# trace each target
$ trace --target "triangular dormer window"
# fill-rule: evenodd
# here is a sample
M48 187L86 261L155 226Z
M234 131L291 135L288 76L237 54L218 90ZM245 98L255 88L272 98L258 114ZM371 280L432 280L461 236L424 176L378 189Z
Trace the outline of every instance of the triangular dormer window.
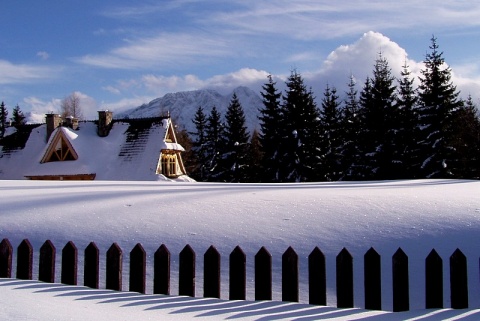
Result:
M59 161L68 161L77 160L78 156L70 142L65 136L63 132L60 129L53 138L50 145L40 163L54 162Z

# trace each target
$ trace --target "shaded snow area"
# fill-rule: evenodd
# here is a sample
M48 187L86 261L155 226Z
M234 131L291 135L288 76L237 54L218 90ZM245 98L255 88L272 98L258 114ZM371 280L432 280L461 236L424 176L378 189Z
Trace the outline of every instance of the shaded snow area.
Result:
M105 286L105 253L113 242L117 242L124 252L124 290L128 289L128 254L137 243L141 243L147 252L147 293L152 293L153 283L152 277L153 253L164 243L171 252L172 296L118 292L10 279L0 279L0 320L147 320L151 319L174 320L196 319L215 320L233 319L252 320L406 320L480 320L479 242L480 228L480 182L452 180L419 180L413 181L357 182L291 184L237 184L158 182L119 182L107 181L73 182L0 181L0 238L8 238L16 250L22 239L28 238L34 247L34 279L38 279L38 249L49 238L57 248L57 269L56 282L60 282L61 249L71 239L79 249L79 283L83 282L83 249L94 240L101 251L100 288ZM247 255L247 301L229 301L178 296L178 253L189 243L197 255L196 296L203 296L203 255L212 243L222 255L222 299L228 299L228 255L239 244ZM363 256L371 246L382 256L382 309L392 310L392 256L400 246L409 257L410 285L410 312L363 311ZM444 268L444 307L450 307L449 270L449 257L458 248L467 256L470 310L425 310L425 273L424 260L433 248L442 256ZM307 257L317 245L327 257L327 307L308 306ZM344 247L353 255L355 309L337 309L335 293L335 258ZM274 302L254 302L254 256L263 245L272 254ZM281 256L291 245L299 255L300 304L281 302Z

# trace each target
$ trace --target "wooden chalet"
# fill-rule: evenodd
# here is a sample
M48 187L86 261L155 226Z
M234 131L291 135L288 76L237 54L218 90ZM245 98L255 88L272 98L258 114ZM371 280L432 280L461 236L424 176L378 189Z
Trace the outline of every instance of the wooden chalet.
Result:
M62 119L59 114L46 114L46 124L34 126L24 130L20 128L6 136L0 142L2 149L0 153L0 179L64 180L148 180L187 179L181 155L184 150L177 142L171 117L164 117L141 119L114 120L110 111L99 111L98 121L89 121L79 122L73 118Z

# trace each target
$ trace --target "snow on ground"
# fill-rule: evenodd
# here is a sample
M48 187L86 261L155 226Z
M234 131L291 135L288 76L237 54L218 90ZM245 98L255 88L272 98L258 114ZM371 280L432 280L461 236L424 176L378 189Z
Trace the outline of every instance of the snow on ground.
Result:
M105 181L71 182L0 181L0 238L9 238L15 249L24 237L30 240L35 250L34 279L37 273L38 249L49 238L57 248L57 283L60 279L60 251L69 240L74 241L82 255L89 242L95 241L101 252L101 280L104 280L104 255L111 243L117 242L124 252L124 290L128 290L128 254L136 243L142 243L148 255L147 293L152 293L151 267L153 254L163 242L172 254L172 297L143 296L105 291L5 279L0 282L1 296L8 299L13 308L0 306L0 318L10 321L16 312L21 320L29 311L18 308L23 304L55 306L60 316L65 312L73 321L84 309L101 319L102 313L113 310L120 319L130 320L141 312L142 318L186 319L201 316L215 320L230 318L258 320L279 319L313 320L321 317L342 319L401 320L408 318L477 320L480 316L475 308L480 308L479 254L480 214L480 182L453 180L419 180L413 181L355 182L290 184L239 184ZM281 300L281 255L291 245L299 255L300 273L300 304L276 302L234 302L178 297L178 253L189 243L197 254L197 296L202 297L202 257L212 243L222 255L222 298L228 298L228 256L237 244L247 253L247 300L253 300L253 257L263 245L272 253L274 300ZM382 302L384 310L391 310L392 302L391 277L391 257L400 246L409 257L410 279L410 311L404 314L366 311L361 309L337 310L335 294L335 257L345 246L354 257L355 306L363 309L363 254L373 246L382 257ZM458 248L467 256L469 276L469 299L471 310L424 310L424 260L433 247L444 260L444 307L450 307L448 267L449 256ZM316 245L326 254L327 265L328 307L308 307L307 272L307 257ZM36 308L40 320L50 320L53 313ZM81 254L79 259L79 274L84 269Z

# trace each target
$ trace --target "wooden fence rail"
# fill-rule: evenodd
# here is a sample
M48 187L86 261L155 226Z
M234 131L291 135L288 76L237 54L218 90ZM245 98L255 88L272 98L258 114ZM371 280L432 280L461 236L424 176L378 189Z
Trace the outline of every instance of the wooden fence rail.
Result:
M382 310L381 288L381 257L372 247L364 254L364 305L366 309ZM467 258L458 248L449 258L451 309L468 309ZM337 308L354 308L354 298L353 257L344 247L336 257L336 282ZM425 260L425 308L443 308L443 261L434 248ZM409 311L409 282L408 257L400 247L392 257L392 271L393 311ZM319 248L315 247L308 257L308 270L309 304L326 305L326 276L325 257ZM255 300L272 300L272 256L263 246L254 257L255 289ZM246 255L238 245L229 255L229 300L246 300ZM282 300L294 302L299 301L299 266L298 255L290 246L282 256ZM220 298L221 272L221 255L212 245L204 254L204 297ZM195 274L196 254L190 245L186 245L179 255L179 295L195 296ZM154 254L153 281L153 293L170 295L170 252L163 243ZM141 244L137 244L129 254L129 291L142 293L146 292L146 252ZM118 244L113 243L106 253L106 289L122 291L123 253ZM69 241L62 250L61 273L61 283L77 286L78 251L74 243ZM53 283L55 279L56 248L48 239L40 248L38 277L40 281ZM99 288L99 249L93 241L84 250L84 285L93 288ZM33 259L33 247L26 238L17 248L17 259L16 279L32 279ZM12 278L12 269L13 247L8 239L3 239L0 245L0 278Z

